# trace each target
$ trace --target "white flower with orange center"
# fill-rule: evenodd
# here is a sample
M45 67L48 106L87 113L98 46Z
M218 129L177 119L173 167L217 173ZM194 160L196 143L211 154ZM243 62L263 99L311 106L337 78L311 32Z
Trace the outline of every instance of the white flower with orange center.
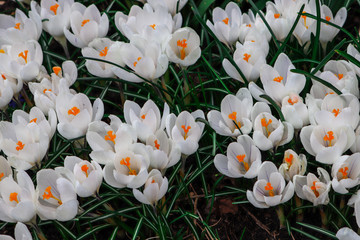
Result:
M224 10L219 7L214 8L212 16L213 23L208 20L207 19L206 24L219 40L225 44L229 47L237 41L239 37L240 31L240 27L242 23L242 14L240 9L238 5L233 2L229 2L226 6Z
M2 214L0 214L0 220L7 222L29 222L35 217L36 213L36 209L34 201L35 197L35 191L33 183L31 179L25 171L19 170L16 176L17 182L15 182L11 176L7 177L0 181L0 210Z
M313 19L303 14L300 18L298 23L294 30L293 34L296 38L301 46L305 45L304 50L308 48L307 44L310 40L312 32L314 35L316 31L316 19ZM305 14L311 14L316 16L316 5L314 0L309 0L311 1L305 1L305 8L304 8L302 13ZM295 13L296 17L297 13Z
M233 142L228 145L227 151L227 155L217 154L214 160L214 164L218 171L225 175L229 177L236 178L244 177L245 178L253 178L257 176L258 171L261 164L261 154L259 150L255 145L252 139L248 135L238 136L237 142Z
M220 135L237 137L241 134L249 134L252 129L252 123L250 120L253 103L252 97L249 91L245 88L241 88L236 95L228 95L224 97L221 103L220 112L216 110L211 110L207 115L208 120L211 127Z
M21 78L22 80L27 82L33 80L39 76L40 72L40 68L42 64L43 58L43 53L40 45L37 41L29 40L23 43L15 43L12 45L7 45L1 46L6 49L5 54L0 52L0 64L3 68L3 71L17 78Z
M346 20L347 16L347 11L345 7L340 8L334 17L331 10L328 6L324 5L321 5L321 17L325 20L338 26L338 27L342 27L344 24ZM337 34L341 30L339 29L322 22L321 25L320 31L320 35L319 39L323 46L326 46L327 42L332 41Z
M65 36L70 43L76 47L81 48L88 46L89 43L96 38L100 38L105 37L108 31L109 25L109 20L106 13L101 15L97 7L93 4L86 8L82 3L75 2L71 7L70 25L71 27L72 33L66 28L64 28L64 32Z
M36 106L47 116L50 110L51 109L55 109L56 97L58 93L58 86L56 85L48 79L47 78L43 78L40 83L34 82L30 82L28 85L31 92L34 96L34 101Z
M66 79L67 84L69 87L74 84L77 79L78 75L77 68L74 62L70 60L67 60L62 63L61 67L59 66L55 66L52 68L51 79L55 89L59 89L60 79L64 78L65 79Z
M43 169L37 172L37 186L36 190L37 194L37 212L39 216L42 220L49 220L68 221L74 218L78 211L79 202L78 202L76 193L73 184L67 179L61 176L59 173L52 169Z
M20 124L14 125L16 124L10 122L2 121L0 124L0 134L1 136L0 147L7 157L10 164L13 167L20 170L28 170L36 165L40 165L41 161L45 155L47 151L49 144L49 138L45 130L35 123L30 123L27 125Z
M297 94L293 94L293 93L283 98L282 103L281 110L284 116L285 120L293 125L294 129L300 129L304 126L308 125L309 123L309 113L308 109L303 101L303 99Z
M196 118L205 118L202 110L197 110L197 111L190 113L186 111L181 112L177 117L173 114L169 115L166 120L166 130L168 135L174 142L174 143L179 145L181 149L182 154L186 155L190 155L196 152L198 148L199 144L198 143L200 139L203 132L204 127L204 123L195 121Z
M135 197L138 201L142 203L151 205L156 206L158 200L160 200L166 193L168 189L168 180L166 177L162 177L162 175L160 171L156 169L153 169L149 174L145 183L143 192L141 192L137 189L133 188L133 193Z
M345 194L349 192L348 189L354 187L358 185L360 181L360 153L355 153L349 156L347 155L342 156L333 164L331 173L333 178L332 182L332 186L335 191L342 194Z
M278 171L273 162L265 161L260 167L258 174L258 179L255 183L253 187L253 191L247 190L247 198L251 204L258 208L267 208L281 204L286 202L292 198L294 194L294 185L290 180L286 186L284 178Z
M4 85L10 85L13 91L15 97L18 97L18 93L22 90L23 86L23 81L20 77L19 79L15 76L10 73L10 74L2 70L2 68L0 65L0 81L1 79L4 81ZM5 90L4 93L0 96L9 95L9 93L5 94ZM4 87L1 87L0 89L4 90Z
M260 69L264 63L266 65L266 56L262 48L260 48L256 45L243 45L238 42L236 44L236 51L234 52L233 59L236 64L244 75L247 81L255 81L259 79L260 73ZM230 62L229 60L225 58L222 63L224 69L229 76L239 81L244 82L240 74L236 69Z
M299 154L299 155L292 150L288 148L284 153L283 163L279 166L279 171L287 181L293 181L293 177L296 175L304 175L305 171L306 171L307 163L306 156L303 154Z
M131 188L138 188L143 185L146 181L148 176L147 165L144 158L141 154L137 154L131 151L124 150L120 152L117 152L114 161L107 162L103 170L104 172L104 180L110 185L117 188L122 188L126 187Z
M184 27L179 29L173 33L166 45L166 54L171 62L181 65L182 67L186 67L192 65L199 59L201 54L200 43L200 37L193 29L188 27Z
M331 186L331 182L329 174L324 169L319 167L317 170L319 177L318 179L313 173L309 173L305 176L295 175L294 178L295 191L298 197L305 200L312 202L315 206L323 204L324 205L328 204L329 200L328 194L330 190Z
M1 74L0 77L0 109L4 110L8 105L12 99L14 94L13 89L10 82L7 79L4 74Z
M15 240L32 240L33 239L31 234L26 225L20 222L18 222L15 226L14 232L15 238ZM11 236L0 234L0 238L3 240L14 240Z
M266 5L266 13L265 18L272 30L277 40L282 41L286 38L293 24L293 20L285 15L279 7L278 4L271 2L267 2Z
M189 0L148 0L147 2L155 9L157 5L159 5L167 8L168 10L172 15L172 16L176 15L177 12L181 10L188 1Z
M60 134L64 137L68 139L72 139L80 137L86 134L88 128L88 124L94 121L99 120L103 117L104 111L104 107L103 103L100 99L96 99L92 107L90 100L84 93L73 94L64 92L59 94L56 98L56 111L58 118L59 124L58 122L57 128Z
M294 128L290 123L286 122L282 122L277 119L268 112L263 112L258 115L255 119L253 129L254 127L253 139L255 144L260 150L265 151L275 147L281 146L291 141L293 137L294 133Z
M11 177L12 179L12 170L8 161L2 156L0 156L0 182L7 177Z

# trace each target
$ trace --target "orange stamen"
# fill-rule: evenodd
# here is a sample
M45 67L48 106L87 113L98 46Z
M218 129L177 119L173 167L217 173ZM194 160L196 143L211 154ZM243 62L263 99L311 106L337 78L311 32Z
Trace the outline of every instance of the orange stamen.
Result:
M35 124L37 122L37 118L34 118L30 120L30 123L34 122Z
M3 177L4 177L4 173L0 173L0 182Z
M50 6L50 11L53 11L55 16L57 14L57 10L59 6L60 5L56 3L55 5Z
M81 24L82 27L91 20L87 19L82 21L82 26Z
M242 56L244 56L243 58L247 63L248 61L251 56L252 55L246 53Z
M237 112L232 112L232 113L228 115L229 119L233 120L235 124L236 124L238 129L242 128L241 127L241 122L240 121L238 122L237 123L236 118Z
M245 171L248 171L249 167L249 164L248 163L244 161L244 158L247 156L244 154L240 155L238 155L236 156L239 162L244 164Z
M334 109L333 108L332 113L334 113L335 117L337 117L337 116L340 112L340 110L338 109Z
M272 121L270 118L267 122L266 119L265 117L261 119L261 124L264 128L265 127L268 137L270 134L270 133L268 129L268 127L272 122Z
M134 67L136 67L136 66L139 60L140 62L141 58L142 57L138 57L137 59L138 60L133 63Z
M298 98L296 97L291 97L288 99L288 103L292 105L298 102Z
M326 93L325 96L327 96L329 94L334 94L334 92L328 92L330 93Z
M337 76L340 81L343 77L343 74L338 74Z
M302 16L300 17L304 19L304 25L306 28L307 30L308 28L308 26L306 24L306 20L307 16ZM303 12L303 14L307 12L303 11L302 14Z
M43 200L52 198L56 200L57 200L60 205L62 204L62 201L59 199L53 196L52 192L51 191L51 186L48 186L45 190L43 196Z
M86 175L87 178L88 176L88 171L89 167L85 164L83 165L82 165L81 169Z
M74 105L74 107L68 110L68 115L73 115L76 116L79 112L80 114L80 110L76 107Z
M180 57L182 61L185 57L185 49L187 46L186 39L182 39L184 40L178 40L177 42L177 46L181 47L183 49L180 49Z
M275 195L273 189L273 187L272 187L270 182L268 182L266 186L263 188L267 191L269 191L269 196L272 197Z
M16 150L18 151L23 149L25 145L26 144L24 144L20 141L18 141L17 144Z
M160 145L157 140L154 141L155 147L155 148L159 149L160 147Z
M246 27L251 27L251 24L247 24Z
M25 51L18 54L18 57L22 57L25 61L26 64L27 62L28 50L25 50Z
M188 133L191 128L191 126L187 126L187 127L184 125L181 126L181 127L184 131L184 139L185 141L188 136Z
M327 140L329 142L328 147L331 147L331 142L334 138L333 133L333 131L329 131L328 130L327 135L324 136L323 139L326 143Z
M61 70L61 67L57 66L55 66L52 68L54 73L57 75L58 75Z
M16 23L14 27L16 29L20 30L20 23Z
M155 183L155 180L152 180L151 183Z
M4 55L5 51L4 49L0 49L0 53L3 53Z
M44 95L46 91L53 91L50 89L44 89L43 91Z
M4 74L1 74L1 75L4 81L5 79L6 81L6 78Z
M9 199L10 203L12 201L16 201L14 202L19 203L18 199L17 195L18 197L18 193L14 192L13 192L11 193L10 194Z
M291 153L287 159L285 156L285 162L288 163L289 167L292 165L293 157L293 156Z
M343 167L345 168L340 168L338 172L340 172L342 175L342 179L347 179L348 178L348 174L347 170L348 172L348 167Z
M99 56L104 57L107 55L108 49L106 46L101 52L100 50Z
M146 118L146 114L144 114L140 117L144 120Z
M104 137L105 140L108 141L112 141L115 145L116 134L113 134L113 131L107 131L107 135L105 136Z
M272 80L278 82L280 83L283 79L283 77L281 76L277 77L276 77Z
M129 175L137 175L136 171L131 169L130 164L130 157L126 157L125 159L123 158L120 162L121 165L125 165L129 170Z
M313 184L313 186L311 186L311 189L314 193L316 197L319 197L320 194L319 193L316 189L317 189L316 185L315 185L317 181L314 181Z
M325 18L328 22L329 20L330 22L331 18L330 16L326 16Z
M281 14L278 13L274 14L274 18L276 18L276 19L280 17L280 15Z
M223 22L227 25L228 25L229 19L230 18L226 18L221 21Z
M150 25L151 29L152 27L154 31L156 27L156 24L154 24Z

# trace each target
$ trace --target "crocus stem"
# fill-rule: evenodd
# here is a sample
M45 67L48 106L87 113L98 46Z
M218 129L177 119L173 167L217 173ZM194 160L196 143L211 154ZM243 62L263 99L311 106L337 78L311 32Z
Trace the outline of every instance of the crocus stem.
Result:
M33 104L29 98L24 88L21 90L21 94L25 100L29 108L33 107Z
M183 68L183 79L184 85L183 90L184 88L184 94L185 98L184 99L184 103L187 104L185 105L190 104L191 100L191 97L189 93L190 87L189 89L188 81L188 77L187 75L188 73L186 68Z
M322 225L323 228L327 228L328 221L326 212L324 210L322 206L320 206L320 213L321 217Z
M285 223L286 219L284 215L284 213L283 206L279 205L278 207L277 205L276 212L279 220L280 228L280 229L285 228Z
M167 102L171 104L172 103L172 99L170 95L168 94L167 89L168 91L167 85L166 85L169 80L169 71L166 71L166 72L162 78L161 79L161 83L162 87L165 91L164 92L165 97Z
M37 236L40 240L47 240L47 239L42 231L37 225L36 223L31 222L31 226L35 229Z
M181 163L180 175L183 179L185 175L185 165L187 157L188 156L183 154L181 158L182 162Z
M65 37L66 36L61 36L63 37L54 37L57 42L63 47L65 54L68 59L70 59L70 56L67 45L67 41Z
M299 222L303 221L303 209L299 209L297 212L297 217L296 217ZM295 203L297 208L302 206L302 202L300 198L299 197L295 195Z
M342 195L340 202L339 210L342 212L344 208L346 203L345 199L346 198ZM343 222L342 218L339 218L338 220L338 224L336 225L340 226L344 223Z

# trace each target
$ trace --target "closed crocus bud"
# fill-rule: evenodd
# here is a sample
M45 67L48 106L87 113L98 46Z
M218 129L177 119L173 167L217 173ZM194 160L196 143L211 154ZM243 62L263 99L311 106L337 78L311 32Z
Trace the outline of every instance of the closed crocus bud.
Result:
M262 48L255 45L243 45L237 42L236 46L236 50L233 57L234 61L244 75L247 81L255 81L259 78L260 74L260 69L262 65L266 63L266 56ZM231 77L239 81L244 82L240 74L236 69L230 62L228 59L224 59L222 64L227 74Z
M260 167L258 174L258 180L254 183L253 191L247 190L247 198L251 204L258 208L267 208L278 205L282 203L286 202L291 199L294 194L294 185L291 181L286 185L285 181L282 175L278 171L275 165L271 162L265 161Z
M196 32L191 28L185 27L179 29L173 33L166 46L166 53L170 61L177 64L181 65L182 67L186 67L192 65L199 59L201 54L200 43L200 38Z
M74 186L75 190L79 197L85 197L94 196L99 190L103 177L102 169L98 163L94 161L90 162L79 158L75 156L67 156L64 161L64 167L57 167L55 170L70 180Z
M33 183L31 179L25 171L19 170L16 175L17 181L16 183L11 176L5 178L0 181L0 194L2 198L0 198L0 210L2 214L0 214L0 220L7 222L30 222L34 218L36 213L35 201L35 191Z
M217 154L214 160L214 164L218 171L225 175L229 177L236 178L244 177L245 178L253 178L257 176L258 171L261 164L261 154L259 150L255 145L250 137L246 135L242 135L244 136L239 136L237 142L230 143L227 149L227 156L221 154Z
M168 187L168 181L166 177L162 177L162 176L159 170L155 169L153 169L149 174L147 179L145 183L143 192L141 192L137 189L133 188L133 193L135 197L138 201L142 203L151 205L156 206L158 200L159 200L166 194Z
M0 156L0 181L7 177L11 177L12 179L12 170L8 161L2 156Z
M166 129L168 134L173 141L180 146L182 154L186 155L190 155L196 152L199 146L198 143L201 137L204 127L204 123L194 121L197 117L204 118L204 114L202 110L198 110L190 114L190 113L186 111L181 112L177 118L173 113L169 115L166 120Z
M284 156L283 163L279 166L279 171L287 181L293 181L293 177L296 175L304 175L305 171L306 171L307 163L306 157L303 153L299 155L292 150L290 149L289 149L285 151Z
M291 141L293 137L294 133L294 129L292 125L287 122L282 122L277 119L269 113L265 112L259 114L256 118L254 122L254 127L253 139L255 144L260 150L265 151L275 147L281 146Z
M35 123L29 123L28 125L16 124L10 122L2 121L0 124L0 132L1 136L0 147L7 157L9 162L11 166L19 170L27 170L31 168L36 165L40 164L47 151L49 144L49 138L45 131L39 126Z
M242 134L249 134L252 129L252 123L250 120L250 115L252 110L253 104L253 100L251 94L247 88L241 88L236 95L229 95L225 96L221 103L221 112L215 110L211 110L207 115L208 120L211 127L220 135L236 137Z
M29 124L30 123L34 123L38 125L42 131L43 131L48 135L49 139L50 140L51 140L56 130L57 120L56 114L54 110L52 108L49 112L48 115L48 119L46 119L43 113L39 108L35 107L34 107L30 109L30 113L29 114L24 111L20 110L15 110L13 113L12 118L12 122L16 125L20 124L25 126Z
M14 232L15 238L15 240L31 240L33 239L30 232L29 231L25 224L18 222L15 226L15 234ZM2 235L1 233L0 238L0 239L5 240L14 240L14 238L11 237L7 235Z
M360 240L360 236L355 232L351 229L347 227L343 227L337 231L336 236L339 240Z
M24 42L28 40L33 40L37 41L41 35L42 29L41 18L37 14L33 14L30 10L28 18L20 9L16 9L15 13L15 17L9 16L11 15L0 14L0 21L2 24L0 28L0 45L5 44L12 44L16 42Z
M291 124L294 128L295 129L300 129L304 126L309 124L309 113L307 108L303 101L303 99L297 94L289 94L291 95L285 97L282 101L282 105L281 110L284 116L285 120Z
M346 20L347 16L347 11L345 7L343 7L339 9L335 17L333 15L331 9L327 6L322 4L321 8L322 18L323 18L327 21L341 27L343 26ZM325 23L321 23L320 34L320 35L319 39L321 43L326 45L326 43L333 40L333 39L337 34L340 30L341 29L336 28Z
M117 152L114 161L111 162L107 162L103 170L104 172L104 180L110 185L117 188L122 188L126 187L131 188L138 188L143 185L146 181L148 176L147 165L144 158L141 154L136 154L132 151L124 150L120 152Z
M213 16L213 23L207 20L206 24L219 40L225 44L229 47L237 41L239 37L240 32L241 20L242 20L241 15L241 11L238 5L234 2L230 2L226 5L225 10L218 7L214 8L212 16Z
M328 204L329 200L328 194L330 190L331 186L331 182L329 174L324 169L319 167L317 170L319 177L318 179L313 173L309 173L305 176L295 175L294 178L295 191L298 197L305 200L312 202L315 206L323 204L324 205Z
M83 4L76 2L71 7L71 11L70 22L72 34L68 29L64 27L64 33L67 39L70 43L76 47L81 48L88 46L89 43L96 38L100 38L105 37L108 31L109 25L109 20L106 14L101 15L97 7L93 4L86 8Z
M61 135L67 139L73 139L85 135L88 128L88 124L93 121L99 120L102 118L104 111L104 107L103 103L100 99L96 99L92 107L90 100L85 94L80 93L76 94L66 93L60 93L56 99L56 111L58 118L59 122L57 126L58 130Z
M72 183L68 180L64 178L58 173L52 169L41 169L37 174L37 186L36 190L38 194L37 199L37 212L39 216L42 220L49 220L68 221L74 218L78 212L78 208L79 202L78 203L76 192Z
M332 166L332 175L333 179L332 182L332 186L335 191L339 193L344 194L348 193L348 189L354 187L358 185L360 181L360 153L356 153L349 156L345 155L340 157Z
M5 54L0 52L0 65L4 66L4 71L23 80L27 82L33 80L38 77L42 63L43 59L43 53L40 45L37 41L29 40L23 43L16 43L10 46L11 45L2 46L7 50L4 50Z
M266 7L266 13L265 18L272 30L277 39L277 40L282 41L286 38L293 24L291 19L283 14L282 12L275 3L271 2L267 2Z

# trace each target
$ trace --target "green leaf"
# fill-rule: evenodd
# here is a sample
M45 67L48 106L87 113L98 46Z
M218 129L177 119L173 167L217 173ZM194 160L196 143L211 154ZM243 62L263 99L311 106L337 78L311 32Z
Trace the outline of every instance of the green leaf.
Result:
M318 238L317 238L310 234L299 229L292 227L291 226L291 230L295 231L309 238L309 239L316 240L322 240Z
M260 95L260 97L265 99L270 102L270 104L274 107L278 114L281 121L284 122L285 120L285 119L281 110L278 104L269 96L265 94L261 94L263 95Z
M199 5L198 10L201 17L202 17L211 5L212 4L216 1L214 0L202 0Z
M138 235L142 225L143 221L143 219L145 218L141 217L136 226L135 231L134 229L134 234L132 238L132 240L136 240L137 235Z
M334 233L331 232L322 228L308 224L306 223L298 222L296 223L302 226L318 232L334 239L338 239L337 238Z

